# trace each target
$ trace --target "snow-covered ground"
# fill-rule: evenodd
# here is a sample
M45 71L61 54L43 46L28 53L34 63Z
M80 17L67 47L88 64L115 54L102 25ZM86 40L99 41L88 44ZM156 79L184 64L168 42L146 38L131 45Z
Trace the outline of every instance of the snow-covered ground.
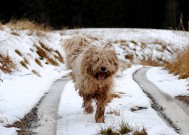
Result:
M179 51L189 44L189 33L183 32L160 30L128 29L88 29L72 30L49 32L39 32L27 30L16 30L5 27L0 31L0 55L9 55L17 66L17 70L16 70L10 74L0 72L0 135L12 135L16 134L16 128L10 128L4 127L8 124L12 124L22 118L37 104L40 99L48 90L53 81L67 74L67 71L64 64L56 59L57 56L56 49L64 56L64 53L61 47L62 42L73 34L80 33L98 38L100 43L101 42L111 41L121 61L128 62L127 55L132 55L132 59L133 63L139 63L140 60L150 58L162 61L166 60L169 61L173 59ZM120 94L121 98L115 98L108 105L105 116L106 118L105 123L101 124L96 124L94 118L94 114L90 115L84 115L82 107L82 101L75 90L74 91L72 80L67 84L63 91L60 104L59 114L62 118L58 120L57 134L61 135L62 134L68 135L77 134L87 135L94 134L98 134L102 128L111 127L118 130L119 126L122 121L130 125L133 130L136 129L146 128L147 132L151 135L159 134L172 135L176 134L174 130L167 125L157 114L151 107L151 103L147 96L142 91L132 78L132 73L142 66L132 66L132 67L120 72L116 78L116 82L114 91ZM188 80L180 80L166 71L160 68L151 69L148 73L148 79L153 81L164 92L168 93L173 96L188 94L187 85ZM54 66L45 59L41 59L38 53L37 47L41 47L46 52L48 56L55 60L58 64L58 66ZM147 108L137 111L131 111L132 108L137 106ZM27 68L22 66L21 61L25 61L28 60ZM21 53L21 56L14 52L18 49ZM42 66L36 63L36 58L41 62ZM48 52L43 46L50 48L51 52ZM174 84L178 87L172 85Z
M121 98L114 98L111 103L109 103L106 109L105 118L105 123L101 124L95 123L95 118L94 113L88 115L84 114L82 107L82 99L75 90L72 81L69 82L64 89L62 95L62 99L59 106L59 114L62 118L58 120L57 135L64 135L62 134L71 135L75 134L80 135L91 135L98 134L104 128L111 127L113 130L118 131L120 130L120 126L122 122L126 123L126 124L130 125L133 131L138 130L142 130L142 128L146 128L148 135L161 135L159 134L168 135L176 135L177 133L165 123L151 107L151 102L148 98L143 92L137 83L133 79L132 74L138 69L142 66L132 66L132 67L122 72L116 79L116 83L115 87L114 92L120 94ZM143 107L144 109L133 111L131 110L138 107Z

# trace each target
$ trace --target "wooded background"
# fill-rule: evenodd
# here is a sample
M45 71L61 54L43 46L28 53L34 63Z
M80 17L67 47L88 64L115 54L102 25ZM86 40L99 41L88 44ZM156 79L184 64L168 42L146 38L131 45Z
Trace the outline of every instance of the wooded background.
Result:
M26 19L33 20L39 23L44 23L49 25L55 28L60 29L64 27L72 28L79 27L90 27L95 28L99 27L116 28L150 28L167 29L171 28L176 29L179 25L179 19L182 15L185 27L187 27L189 19L189 0L13 0L2 0L0 4L0 19L3 24L11 20L20 19Z

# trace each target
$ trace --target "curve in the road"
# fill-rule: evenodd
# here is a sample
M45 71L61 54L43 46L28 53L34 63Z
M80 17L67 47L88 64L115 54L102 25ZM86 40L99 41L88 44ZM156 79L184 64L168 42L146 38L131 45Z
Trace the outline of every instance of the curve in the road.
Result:
M55 135L56 133L57 126L58 112L58 108L62 91L66 83L70 80L68 77L63 77L65 78L62 78L53 83L53 84L46 95L45 96L39 105L38 108L37 114L39 118L39 120L37 124L38 125L36 129L33 129L33 133L34 132L40 135Z
M152 106L164 120L171 126L175 129L175 131L182 135L188 135L189 133L189 127L188 129L189 123L189 116L187 110L184 109L181 102L174 98L173 98L166 94L160 91L158 87L157 87L151 82L147 79L146 74L149 68L141 68L133 74L133 78L140 86L143 90L148 96L152 101Z

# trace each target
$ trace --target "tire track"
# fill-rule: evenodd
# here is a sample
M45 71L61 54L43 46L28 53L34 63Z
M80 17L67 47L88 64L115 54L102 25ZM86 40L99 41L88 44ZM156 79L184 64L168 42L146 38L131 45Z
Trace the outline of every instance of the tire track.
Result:
M57 125L58 114L58 110L61 94L63 89L65 85L70 79L71 78L65 77L60 79L55 82L54 83L51 87L48 92L45 96L41 102L38 107L37 113L39 120L37 123L37 125L40 125L37 128L33 129L33 132L40 135L56 135Z
M140 69L134 73L133 78L139 85L142 89L152 101L152 108L157 111L159 115L163 120L167 122L168 125L174 128L176 132L182 135L188 135L189 131L188 124L189 126L189 119L188 110L183 108L184 107L183 103L182 103L176 99L173 98L166 94L161 92L158 87L157 87L146 78L146 72L147 72L149 68L142 68Z

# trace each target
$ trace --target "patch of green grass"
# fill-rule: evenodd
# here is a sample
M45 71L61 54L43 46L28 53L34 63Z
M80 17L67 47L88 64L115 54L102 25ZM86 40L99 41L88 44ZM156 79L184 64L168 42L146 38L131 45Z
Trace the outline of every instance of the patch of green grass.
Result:
M140 131L134 131L133 135L148 135L145 128L144 128Z
M132 131L130 126L126 123L122 121L120 125L120 132L119 130L120 134L126 134Z
M116 130L116 131L111 127L110 126L106 128L102 128L99 134L102 135L128 135L126 134L132 135L130 134L135 135L148 135L146 129L144 128L141 130L135 129L135 130L128 124L123 121L122 121L119 126L119 130Z
M108 129L102 129L100 133L102 135L119 135L119 133L114 131L113 131L111 127L106 128Z

